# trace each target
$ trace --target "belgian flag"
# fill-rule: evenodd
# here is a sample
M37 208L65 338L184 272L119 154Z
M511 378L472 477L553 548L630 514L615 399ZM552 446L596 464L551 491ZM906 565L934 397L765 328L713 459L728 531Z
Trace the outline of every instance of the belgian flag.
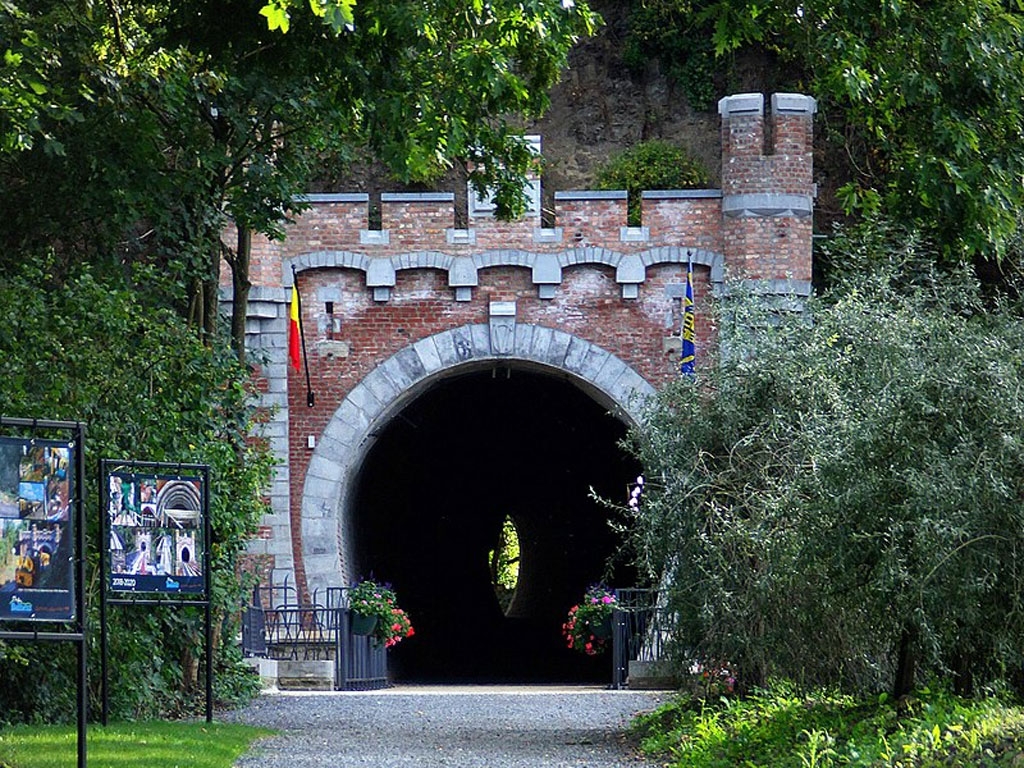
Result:
M299 301L297 286L293 284L292 289L289 316L288 340L289 346L289 361L293 369L297 371L301 371L301 337Z

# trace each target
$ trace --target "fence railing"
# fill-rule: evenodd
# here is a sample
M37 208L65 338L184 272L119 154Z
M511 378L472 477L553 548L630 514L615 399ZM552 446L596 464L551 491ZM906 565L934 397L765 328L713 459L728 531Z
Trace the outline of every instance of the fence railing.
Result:
M673 628L672 614L659 601L658 589L629 588L616 590L616 606L612 621L613 688L620 689L626 687L630 661L659 661L665 658L666 645Z
M255 586L251 602L242 613L242 649L244 655L264 657L277 660L330 660L334 662L334 686L336 690L372 690L388 686L386 649L372 637L353 634L351 630L350 612L346 598L347 588L333 587L313 594L309 602L301 602L294 587L286 585Z

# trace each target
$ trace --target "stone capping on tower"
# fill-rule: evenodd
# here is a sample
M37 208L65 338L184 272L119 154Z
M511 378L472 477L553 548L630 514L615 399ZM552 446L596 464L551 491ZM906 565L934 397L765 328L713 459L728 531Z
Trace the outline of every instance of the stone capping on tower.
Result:
M745 93L725 96L719 102L719 115L725 120L737 115L755 115L763 118L764 106L764 96L760 93Z
M794 148L792 142L784 144L777 134L771 148L774 153L762 157L763 139L764 96L756 92L726 96L719 101L719 113L722 119L723 135L723 184L722 215L729 218L746 217L810 217L813 213L813 201L816 191L810 175L810 153L811 121L817 110L817 102L813 97L792 93L776 93L770 97L774 131L779 132L782 119L803 118L807 123L805 131L806 145ZM797 178L802 170L800 163L793 163L794 169L782 169L784 158L806 155L806 179ZM737 191L740 186L765 186L763 190ZM758 174L750 174L750 162L757 163ZM731 131L733 122L737 125L738 131Z
M794 93L774 93L771 98L771 108L773 114L792 114L810 117L817 113L817 101L812 97L807 95Z

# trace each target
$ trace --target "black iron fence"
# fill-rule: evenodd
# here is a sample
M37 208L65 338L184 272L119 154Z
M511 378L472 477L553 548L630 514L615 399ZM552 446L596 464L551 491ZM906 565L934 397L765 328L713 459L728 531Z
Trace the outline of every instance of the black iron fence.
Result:
M334 662L334 686L336 690L373 690L388 686L386 647L370 636L357 635L351 631L351 614L347 601L347 588L336 587L314 592L309 602L301 601L295 587L286 584L254 587L251 604L244 608L242 622L242 649L244 655L279 660L329 660Z
M666 647L672 633L673 621L671 612L659 602L658 589L629 588L616 590L616 606L612 621L613 688L618 689L626 687L629 676L630 662L656 662L667 661Z

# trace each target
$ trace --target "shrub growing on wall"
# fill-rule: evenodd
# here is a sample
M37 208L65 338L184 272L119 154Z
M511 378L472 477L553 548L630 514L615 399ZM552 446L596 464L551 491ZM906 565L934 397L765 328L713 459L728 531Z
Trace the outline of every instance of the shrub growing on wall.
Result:
M597 173L596 186L602 190L625 190L629 193L628 218L629 226L639 226L641 222L641 193L646 190L661 190L692 189L706 187L709 182L708 172L699 161L691 157L685 148L663 140L653 140L640 143L611 158Z

